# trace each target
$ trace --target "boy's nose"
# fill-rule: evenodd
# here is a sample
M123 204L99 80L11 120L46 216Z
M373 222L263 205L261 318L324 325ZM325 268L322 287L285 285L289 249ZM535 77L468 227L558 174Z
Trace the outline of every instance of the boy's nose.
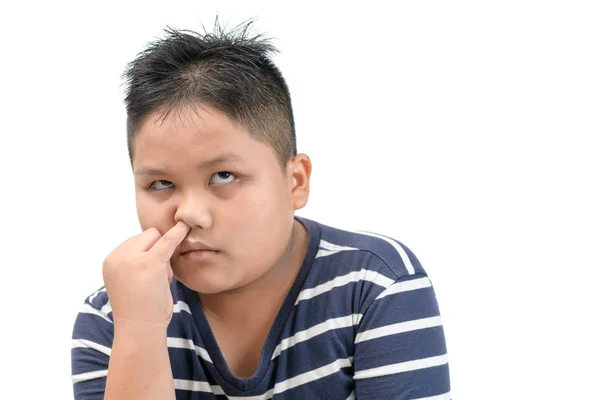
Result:
M208 201L207 201L206 196L203 196L198 193L189 192L182 196L181 201L178 205L175 215L175 220L177 221L181 220L191 227L197 227L207 229L212 226L213 220Z

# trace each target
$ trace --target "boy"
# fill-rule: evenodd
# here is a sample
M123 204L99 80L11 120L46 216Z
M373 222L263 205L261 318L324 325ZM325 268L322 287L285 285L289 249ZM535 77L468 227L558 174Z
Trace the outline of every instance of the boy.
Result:
M128 147L135 180L137 214L143 232L123 242L103 262L104 287L88 298L74 325L72 359L74 390L76 400L91 399L450 399L450 389L445 341L436 300L430 281L412 252L399 242L376 234L342 231L293 214L308 201L311 164L309 157L296 151L293 115L288 87L269 55L276 50L266 39L248 34L249 23L228 33L218 26L211 35L169 30L165 39L154 42L128 66L126 103Z

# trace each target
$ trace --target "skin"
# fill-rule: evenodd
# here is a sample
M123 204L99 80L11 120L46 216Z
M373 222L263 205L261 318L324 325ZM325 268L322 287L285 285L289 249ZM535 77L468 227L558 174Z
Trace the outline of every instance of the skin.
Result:
M173 305L168 284L172 275L196 292L222 352L231 370L240 376L251 376L256 369L264 341L279 309L301 266L307 247L307 233L300 223L294 220L294 211L305 206L308 200L311 163L307 155L298 154L283 167L271 147L252 138L245 129L211 106L204 105L171 112L165 120L159 112L147 118L134 139L134 153L132 161L135 183L137 213L143 233L126 241L108 256L103 267L105 283L111 301L115 323L115 337L108 374L106 398L175 398L166 344L166 329L171 318ZM181 252L190 244L200 241L215 250L185 255ZM135 380L127 371L136 370Z

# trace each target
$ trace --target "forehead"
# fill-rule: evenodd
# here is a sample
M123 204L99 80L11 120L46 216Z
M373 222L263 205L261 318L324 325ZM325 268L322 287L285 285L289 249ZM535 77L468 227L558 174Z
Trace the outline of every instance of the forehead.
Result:
M150 115L141 125L133 141L133 165L152 163L169 163L174 164L180 161L192 159L196 162L206 161L226 154L256 162L261 161L268 161L275 156L270 146L260 142L251 137L246 128L231 120L226 114L213 107L203 105L173 110L166 114L160 111Z
M159 110L149 115L140 126L134 141L139 146L146 146L154 144L182 142L186 140L195 145L204 142L229 141L247 139L249 135L246 129L233 121L225 114L219 110L209 106L201 105L191 106L165 111Z

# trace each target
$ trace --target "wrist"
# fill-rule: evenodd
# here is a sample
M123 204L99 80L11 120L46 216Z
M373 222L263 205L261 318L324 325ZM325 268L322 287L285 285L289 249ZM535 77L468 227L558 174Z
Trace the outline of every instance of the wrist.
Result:
M115 338L131 339L137 341L164 341L166 344L167 332L167 327L163 324L154 324L130 322L115 323L114 333L115 331Z

